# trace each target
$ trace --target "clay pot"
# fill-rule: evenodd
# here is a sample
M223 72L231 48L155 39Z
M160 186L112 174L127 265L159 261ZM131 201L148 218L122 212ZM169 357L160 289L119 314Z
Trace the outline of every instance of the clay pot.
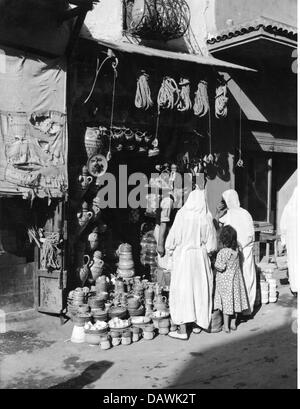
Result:
M83 263L82 267L78 270L78 275L82 285L84 285L88 277L90 272L89 268L90 258L88 255L84 255L83 259ZM81 296L82 295L78 296L78 301L83 301L84 296L83 295ZM73 304L77 300L76 295L73 300Z
M125 289L125 284L123 280L121 279L117 279L115 282L115 289L116 293L124 293Z
M128 308L131 309L137 309L139 308L141 303L140 304L140 300L139 297L133 296L127 298Z
M79 225L80 226L82 227L83 226L93 217L93 212L88 210L88 205L85 201L82 205L82 207L81 211L77 213L77 217Z
M99 293L103 292L107 292L108 286L107 279L105 275L101 275L103 276L98 277L96 281L96 292Z
M104 150L104 140L99 128L95 127L87 127L86 130L84 139L87 156L90 157L99 153Z
M82 174L80 175L78 179L80 183L82 189L85 190L86 190L93 181L93 177L89 175L88 169L87 166L83 166L82 170Z
M131 270L134 268L134 264L132 254L132 246L126 243L127 244L121 244L118 249L117 252L118 257L119 255L119 261L118 266L120 270Z
M93 259L89 265L92 276L94 281L96 281L100 275L101 275L103 270L104 262L102 259L102 253L99 251L95 251Z
M160 328L169 328L170 324L170 323L169 319L161 319L160 321L159 319L158 326Z
M100 345L102 350L107 350L111 348L111 345L110 338L107 334L106 336L101 336L100 341Z
M85 331L85 342L89 344L90 345L99 345L100 343L100 334L95 331Z
M154 308L158 311L166 311L168 310L167 305L167 298L165 296L159 295L157 296L156 297L154 303Z
M164 328L159 328L159 334L162 335L168 335L169 331L169 330L168 326L167 328L163 327Z

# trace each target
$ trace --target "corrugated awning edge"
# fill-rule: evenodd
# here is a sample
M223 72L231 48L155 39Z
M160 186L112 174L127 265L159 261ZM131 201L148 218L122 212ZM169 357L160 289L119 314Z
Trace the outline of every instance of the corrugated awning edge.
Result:
M112 42L104 40L95 39L91 39L99 44L118 51L136 54L141 54L147 56L176 60L200 64L200 65L213 66L219 68L225 68L230 69L241 70L251 72L257 72L257 70L217 59L211 56L203 56L194 54L190 54L165 50L162 50L135 44L123 42Z

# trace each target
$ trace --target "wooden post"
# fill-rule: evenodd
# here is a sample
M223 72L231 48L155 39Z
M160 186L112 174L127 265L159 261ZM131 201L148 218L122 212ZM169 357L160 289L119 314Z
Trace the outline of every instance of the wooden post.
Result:
M271 221L271 215L272 195L272 169L273 159L270 157L268 160L268 167L267 165L268 173L268 183L267 187L268 191L267 194L267 222L270 223ZM270 254L270 242L267 241L266 246L266 252L267 262L269 262Z

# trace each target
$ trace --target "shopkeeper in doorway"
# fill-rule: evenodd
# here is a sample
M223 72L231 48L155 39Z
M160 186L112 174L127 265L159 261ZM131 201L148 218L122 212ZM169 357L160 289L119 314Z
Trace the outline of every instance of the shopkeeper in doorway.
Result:
M172 259L166 254L165 245L166 240L175 218L179 206L180 208L180 199L182 199L182 194L181 177L179 182L180 186L177 186L176 181L177 183L176 173L178 176L176 164L171 166L171 173L167 170L161 173L160 178L159 201L159 205L156 211L156 226L154 232L154 236L157 243L157 261L158 265L157 274L157 279L162 286L169 285L169 279L166 279L166 272L171 271L171 263Z

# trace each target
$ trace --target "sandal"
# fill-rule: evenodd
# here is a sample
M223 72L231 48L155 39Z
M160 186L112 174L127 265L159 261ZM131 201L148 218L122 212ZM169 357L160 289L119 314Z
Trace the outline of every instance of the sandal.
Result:
M181 334L176 331L171 331L173 332L169 332L168 335L169 336L172 338L183 340L187 340L188 339L188 335L186 333L182 334Z
M200 334L202 331L202 329L198 327L194 327L192 330L193 333L196 334Z

